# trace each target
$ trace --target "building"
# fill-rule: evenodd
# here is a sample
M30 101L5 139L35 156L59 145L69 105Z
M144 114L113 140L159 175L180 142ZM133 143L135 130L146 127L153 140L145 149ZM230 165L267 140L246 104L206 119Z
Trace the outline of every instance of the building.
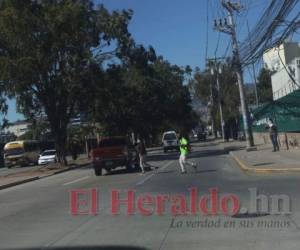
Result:
M80 113L76 115L70 119L70 124L68 125L75 126L85 125L87 121L87 114L83 113Z
M294 42L285 42L278 47L273 48L265 52L263 56L264 64L265 68L269 69L272 73L271 77L272 83L273 99L276 100L293 92L299 88L300 84L300 43Z
M17 137L21 137L19 136L23 135L30 130L31 123L25 120L20 120L13 123L10 123L4 130L5 134L6 133L14 134Z

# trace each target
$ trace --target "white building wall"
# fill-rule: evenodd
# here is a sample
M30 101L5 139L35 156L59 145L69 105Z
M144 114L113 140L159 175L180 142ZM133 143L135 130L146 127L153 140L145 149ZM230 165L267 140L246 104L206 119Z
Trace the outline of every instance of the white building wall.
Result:
M13 133L14 135L18 137L24 134L28 131L29 131L29 128L31 124L26 122L22 123L13 124L11 125L6 128L5 127L5 131L6 133L10 132L8 133Z
M274 48L273 48L265 52L263 56L265 67L271 71L276 71L281 68L283 68L283 64L286 64L286 60L284 50L284 46L283 44L278 47Z
M300 85L300 66L297 62L300 58L300 44L293 42L285 42L278 47L270 49L264 53L263 58L265 66L268 69L273 73L271 77L272 81L273 99L276 100L298 89ZM289 75L290 73L293 77L296 82L296 85Z
M275 73L271 76L272 81L273 99L276 100L282 97L291 93L299 88L298 86L294 84L294 83L284 68L281 68L280 70Z

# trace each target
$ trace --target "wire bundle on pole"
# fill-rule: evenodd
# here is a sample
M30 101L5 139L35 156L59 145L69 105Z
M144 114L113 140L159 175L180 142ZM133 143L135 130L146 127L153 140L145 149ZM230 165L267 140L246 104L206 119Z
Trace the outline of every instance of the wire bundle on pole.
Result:
M299 0L272 0L270 4L254 28L249 34L246 38L241 44L240 49L240 55L242 66L246 66L253 63L257 62L266 50L271 48L281 43L295 31L299 25L299 12L293 17L291 22L287 22L286 20L293 9L299 9Z

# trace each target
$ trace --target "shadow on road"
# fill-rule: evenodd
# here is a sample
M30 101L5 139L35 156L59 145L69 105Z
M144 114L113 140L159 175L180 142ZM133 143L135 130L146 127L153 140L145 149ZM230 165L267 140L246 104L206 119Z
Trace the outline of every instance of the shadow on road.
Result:
M157 174L164 174L176 172L173 170L167 170L165 171L158 171Z
M148 250L145 248L130 246L69 246L67 247L47 247L47 250ZM40 250L45 248L11 248L7 250Z
M273 162L263 162L265 163L261 163L253 164L253 166L258 166L271 165L276 163Z
M163 153L152 155L147 156L147 161L168 161L178 159L179 155L178 151L173 153Z
M225 147L224 151L228 153L231 151L236 151L243 150L247 147L245 146L227 146L229 147Z
M112 170L108 173L105 175L110 176L114 175L127 174L133 174L139 172L141 172L139 168L134 168L136 169L130 170L130 171L125 168L119 168Z
M188 157L188 158L192 158L207 157L223 155L228 154L228 152L224 150L220 149L219 150L217 149L213 149L211 150L207 150L195 151L191 153Z
M213 170L197 170L196 174L197 173L199 173L203 174L204 173L217 172L217 170L215 169L211 169Z

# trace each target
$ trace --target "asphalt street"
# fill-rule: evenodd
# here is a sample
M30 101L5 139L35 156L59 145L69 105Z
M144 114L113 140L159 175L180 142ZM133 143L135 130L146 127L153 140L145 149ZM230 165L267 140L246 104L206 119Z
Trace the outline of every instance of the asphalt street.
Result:
M186 175L180 174L177 151L164 154L160 148L148 153L149 163L159 169L148 171L144 176L138 172L128 172L121 168L114 171L109 175L98 177L94 176L93 169L89 166L67 172L0 191L0 249L54 249L58 250L67 249L111 250L138 249L199 249L246 250L267 249L280 250L299 249L300 237L300 204L299 185L300 175L293 174L269 175L246 175L220 146L209 143L198 143L194 145L190 159L198 164L197 173L190 167ZM156 209L150 204L144 206L155 212L148 216L142 215L141 209L136 209L134 214L128 216L126 204L120 204L120 210L118 215L112 215L111 194L113 190L120 193L120 199L126 199L127 191L134 190L136 197L147 195L153 197L163 196L176 197L180 194L189 197L191 188L198 190L198 196L208 195L211 189L217 188L219 200L225 195L233 194L238 197L242 208L250 208L252 202L249 189L256 190L267 197L270 201L272 195L284 195L289 198L290 214L286 215L274 215L273 211L252 213L241 213L235 216L222 214L206 216L201 213L182 215L171 214L174 208L170 202L166 202L165 210L160 214L155 213ZM99 212L95 215L71 215L71 190L90 190L97 188ZM136 201L136 207L140 208Z

